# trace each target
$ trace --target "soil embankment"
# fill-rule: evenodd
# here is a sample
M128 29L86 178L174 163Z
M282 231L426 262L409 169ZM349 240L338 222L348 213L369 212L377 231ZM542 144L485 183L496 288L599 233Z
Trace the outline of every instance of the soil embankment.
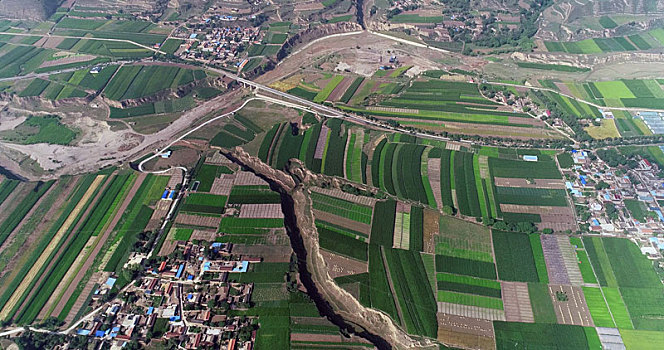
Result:
M349 293L338 286L330 276L324 260L319 250L317 230L314 221L310 192L305 185L317 176L311 173L297 160L292 160L287 173L272 168L255 157L251 157L239 147L231 151L223 150L222 153L234 162L246 168L267 181L273 190L278 191L281 195L286 228L291 241L291 245L297 256L300 279L321 314L346 332L355 334L368 340L380 349L437 349L438 345L430 339L418 338L409 335L395 324L389 316L380 311L363 306Z

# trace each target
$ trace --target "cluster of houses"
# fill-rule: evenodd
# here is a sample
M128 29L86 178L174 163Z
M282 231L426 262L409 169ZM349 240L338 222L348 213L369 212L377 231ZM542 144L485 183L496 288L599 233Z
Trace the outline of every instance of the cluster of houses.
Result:
M564 170L567 179L566 188L573 198L577 208L577 214L586 213L586 215L578 215L579 223L586 226L591 233L614 236L625 236L637 242L641 248L642 252L652 259L662 259L661 251L664 247L664 216L658 201L664 200L664 181L658 176L659 168L644 158L641 158L634 169L623 170L612 168L598 157L592 157L588 151L574 149L571 153L574 163L570 170ZM645 218L636 218L633 212L635 206L645 213Z
M195 349L211 347L232 350L251 350L255 341L257 325L253 317L229 315L229 310L247 310L250 306L254 283L237 283L239 277L232 275L246 272L251 264L261 263L262 258L232 254L232 243L196 243L179 241L171 254L147 265L145 276L122 290L119 296L106 305L92 318L79 325L76 331L78 335L89 336L110 343L112 348L120 349L129 341L148 342L166 342L172 339L186 349ZM112 277L93 294L106 295L114 286L118 279ZM148 256L140 254L132 254L127 265L144 263Z
M203 16L190 19L186 26L180 26L174 35L185 41L175 53L179 58L198 61L204 63L214 63L225 67L233 65L237 66L246 56L246 49L253 44L260 44L264 34L260 29L260 24L255 22L256 18L250 7L244 8L230 8L212 7Z
M237 65L238 62L242 62L244 56L246 56L246 49L252 44L260 44L263 34L258 27L235 25L227 25L229 26L218 27L210 29L197 29L186 38L185 42L176 53L179 57L206 63L213 63L225 66Z

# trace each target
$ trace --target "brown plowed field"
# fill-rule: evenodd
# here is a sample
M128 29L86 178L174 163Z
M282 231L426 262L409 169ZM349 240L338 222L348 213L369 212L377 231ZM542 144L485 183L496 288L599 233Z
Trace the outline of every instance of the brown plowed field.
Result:
M334 278L361 273L365 273L368 272L368 265L367 263L344 257L321 249L321 253L328 267L328 271L331 277Z
M220 222L220 218L218 217L201 216L179 213L176 219L176 223L185 225L205 227L217 228Z
M592 320L588 307L586 303L582 289L580 287L565 285L549 285L549 289L557 319L560 324L565 324L585 326L590 327L594 326ZM564 293L567 297L567 301L559 301L556 295L556 291Z
M492 321L460 316L439 313L437 314L438 322L438 334L437 339L447 345L463 348L476 349L495 349L495 342Z
M565 189L565 182L561 179L535 179L533 183L529 183L527 179L519 178L509 178L495 177L495 186L510 187L533 188L556 189Z
M436 237L439 233L439 213L429 209L424 209L423 214L423 236L424 252L435 254L435 247Z
M502 296L504 307L506 321L511 322L527 322L532 323L534 322L534 318L530 301L527 283L519 282L505 282L501 282Z
M330 94L327 99L329 101L339 101L343 95L350 86L354 80L354 78L346 77L344 77L344 78L335 88Z

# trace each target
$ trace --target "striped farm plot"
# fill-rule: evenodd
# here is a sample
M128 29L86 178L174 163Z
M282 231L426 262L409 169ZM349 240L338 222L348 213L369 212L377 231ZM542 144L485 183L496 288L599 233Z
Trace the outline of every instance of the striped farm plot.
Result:
M362 173L362 149L364 144L365 134L364 129L355 129L353 130L349 130L348 142L346 148L346 157L344 161L346 165L344 169L346 178L355 182L362 183L363 178Z
M501 282L502 296L506 320L509 322L525 322L532 323L534 322L534 318L529 295L527 283L521 282Z
M325 125L323 125L317 141L314 155L314 159L317 159L322 160L325 152L329 137L329 134L330 128Z
M541 235L540 237L547 270L550 283L568 285L570 284L570 280L562 253L558 244L558 239L552 235Z
M228 196L230 195L236 177L235 174L223 174L222 176L214 179L212 186L210 190L210 194Z
M566 270L570 280L570 284L579 286L583 285L583 280L581 272L579 268L577 256L575 250L570 243L568 236L556 236Z
M355 203L361 205L371 207L373 208L378 200L371 197L354 195L350 193L348 193L336 188L325 188L315 187L310 189L313 191L327 196L338 198L346 201Z
M11 312L15 307L29 287L50 256L56 249L61 241L74 223L80 212L86 207L88 202L92 197L95 192L105 179L105 175L98 175L94 180L79 202L50 241L48 245L40 255L38 259L25 276L19 285L15 290L0 312L0 319L7 319Z
M409 250L410 244L410 204L398 202L396 211L395 220L394 234L393 239L393 247L396 248Z
M180 226L185 225L183 226L205 227L216 228L219 226L220 218L212 216L204 216L180 213L177 216L175 223Z
M343 199L322 194L318 192L312 192L311 196L313 203L313 209L321 211L325 211L335 215L349 219L363 224L370 225L372 221L372 215L373 209L372 207L359 204Z
M275 204L244 204L241 206L239 218L264 218L283 219L284 217L281 207L280 202Z
M550 284L549 289L550 295L552 299L558 323L563 324L576 325L588 327L594 326L590 312L581 287L565 285L560 285Z
M494 330L492 321L484 319L477 319L441 313L437 313L438 329L437 339L450 347L468 349L493 349L496 347Z
M419 110L417 109L405 108L389 107L373 106L372 107L368 107L367 110L373 111L377 111L395 113L403 113L418 114Z
M269 185L267 182L251 172L243 171L237 171L236 174L235 180L233 184L237 186L250 186L265 185L265 186Z
M537 188L554 189L565 189L565 184L562 179L535 179L513 178L509 178L495 177L494 180L496 186L505 187Z
M438 301L437 304L438 312L448 314L479 319L505 321L505 312L502 310L465 305Z
M440 175L441 169L441 158L428 158L427 163L427 171L429 182L436 204L438 208L443 208L443 202L442 200Z

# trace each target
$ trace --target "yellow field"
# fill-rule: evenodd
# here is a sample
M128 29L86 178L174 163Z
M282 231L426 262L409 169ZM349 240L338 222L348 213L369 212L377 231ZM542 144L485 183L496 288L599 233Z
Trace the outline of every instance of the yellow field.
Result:
M99 185L103 182L105 175L97 175L97 176L76 206L44 250L14 292L11 297L0 312L0 319L6 320L10 313L19 301L21 297L25 292L34 278L45 263L50 255L56 248L63 237L78 215L85 207L88 201L92 196Z
M300 74L295 74L280 81L272 82L274 83L269 84L269 87L285 92L298 86L302 79L303 79L304 75Z
M616 127L614 120L610 119L603 119L600 126L593 126L585 128L589 135L595 139L600 139L620 137L621 136Z

